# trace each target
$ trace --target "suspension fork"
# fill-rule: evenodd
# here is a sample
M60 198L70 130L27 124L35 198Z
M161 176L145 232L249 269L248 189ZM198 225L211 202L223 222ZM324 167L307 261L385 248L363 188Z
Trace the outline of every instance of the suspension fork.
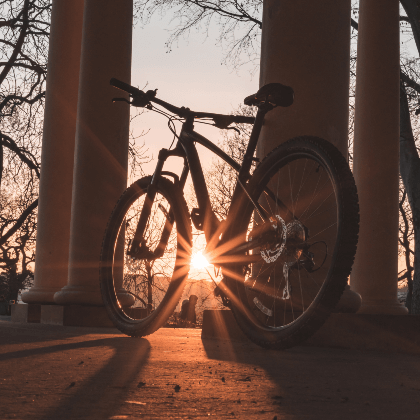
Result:
M165 225L159 243L154 252L152 252L148 249L144 239L144 232L151 214L151 209L156 196L158 182L163 173L174 177L176 183L180 184L183 189L188 175L189 169L185 159L185 155L183 150L179 143L173 150L161 149L158 156L158 161L151 181L148 187L144 205L142 209L133 240L127 253L130 256L137 259L145 258L149 260L160 258L163 254L168 242L170 234L172 230L174 219L172 208L167 211L162 207L161 209L166 219ZM175 156L184 157L184 166L180 181L176 175L168 172L162 171L165 160L171 156Z
M162 207L161 209L165 216L166 220L163 232L160 240L158 245L153 254L155 259L162 257L166 248L170 235L172 231L174 220L174 215L171 207L168 212ZM189 172L189 168L185 160L184 165L180 180L177 183L180 187L183 190ZM175 175L170 173L166 172L161 173L170 175L168 174Z

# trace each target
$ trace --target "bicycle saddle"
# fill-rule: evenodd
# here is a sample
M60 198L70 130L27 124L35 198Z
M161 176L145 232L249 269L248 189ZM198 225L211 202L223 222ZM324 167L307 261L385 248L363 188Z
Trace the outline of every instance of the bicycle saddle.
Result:
M283 85L279 83L269 83L260 88L257 93L249 96L244 99L244 104L250 106L254 106L259 105L267 101L274 106L278 106L287 107L293 104L294 96L294 92L292 88L288 86Z

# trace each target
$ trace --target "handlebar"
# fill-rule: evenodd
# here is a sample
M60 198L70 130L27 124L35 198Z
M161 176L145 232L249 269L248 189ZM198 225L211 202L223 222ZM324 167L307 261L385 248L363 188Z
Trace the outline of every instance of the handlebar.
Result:
M140 95L144 94L144 92L126 83L114 78L111 78L110 83L113 86L119 89L127 92L133 95Z
M130 94L133 100L130 104L134 106L143 107L147 106L150 102L154 102L160 105L166 109L182 118L187 118L192 116L195 118L209 118L214 120L216 128L227 128L231 123L248 124L253 124L255 120L255 117L250 117L235 115L229 115L200 112L196 112L184 107L179 108L160 99L156 98L156 90L151 90L144 92L126 83L114 78L109 81L111 85Z

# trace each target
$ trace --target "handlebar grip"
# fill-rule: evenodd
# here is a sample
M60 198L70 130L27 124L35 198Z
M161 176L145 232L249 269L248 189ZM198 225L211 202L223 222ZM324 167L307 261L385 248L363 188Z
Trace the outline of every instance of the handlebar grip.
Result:
M110 86L111 85L119 89L129 93L133 95L142 95L143 93L142 91L130 85L115 78L111 78L110 82Z

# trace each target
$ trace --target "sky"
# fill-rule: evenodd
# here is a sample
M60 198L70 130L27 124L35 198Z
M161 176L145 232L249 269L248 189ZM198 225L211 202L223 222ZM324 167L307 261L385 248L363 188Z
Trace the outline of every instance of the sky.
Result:
M173 46L172 51L168 53L165 44L169 37L168 29L171 25L171 14L167 13L163 19L156 15L148 25L143 28L138 23L133 32L132 84L142 89L147 85L146 90L158 88L157 97L178 106L184 106L197 111L231 114L245 98L258 90L258 72L252 77L253 65L244 66L237 71L232 68L221 64L224 56L222 48L216 45L216 28L210 32L210 37L206 39L204 35L193 32L189 38L181 40ZM142 138L149 150L148 154L156 159L144 166L146 174L152 173L156 164L157 153L161 148L170 146L173 137L167 127L167 119L153 112L147 111L133 125L134 132L139 133L143 130L150 130L148 134ZM221 138L219 129L197 124L195 129L216 143ZM211 156L201 147L202 165L207 167L211 161ZM177 158L172 158L172 162L178 161L174 166L168 161L168 168L181 166Z

